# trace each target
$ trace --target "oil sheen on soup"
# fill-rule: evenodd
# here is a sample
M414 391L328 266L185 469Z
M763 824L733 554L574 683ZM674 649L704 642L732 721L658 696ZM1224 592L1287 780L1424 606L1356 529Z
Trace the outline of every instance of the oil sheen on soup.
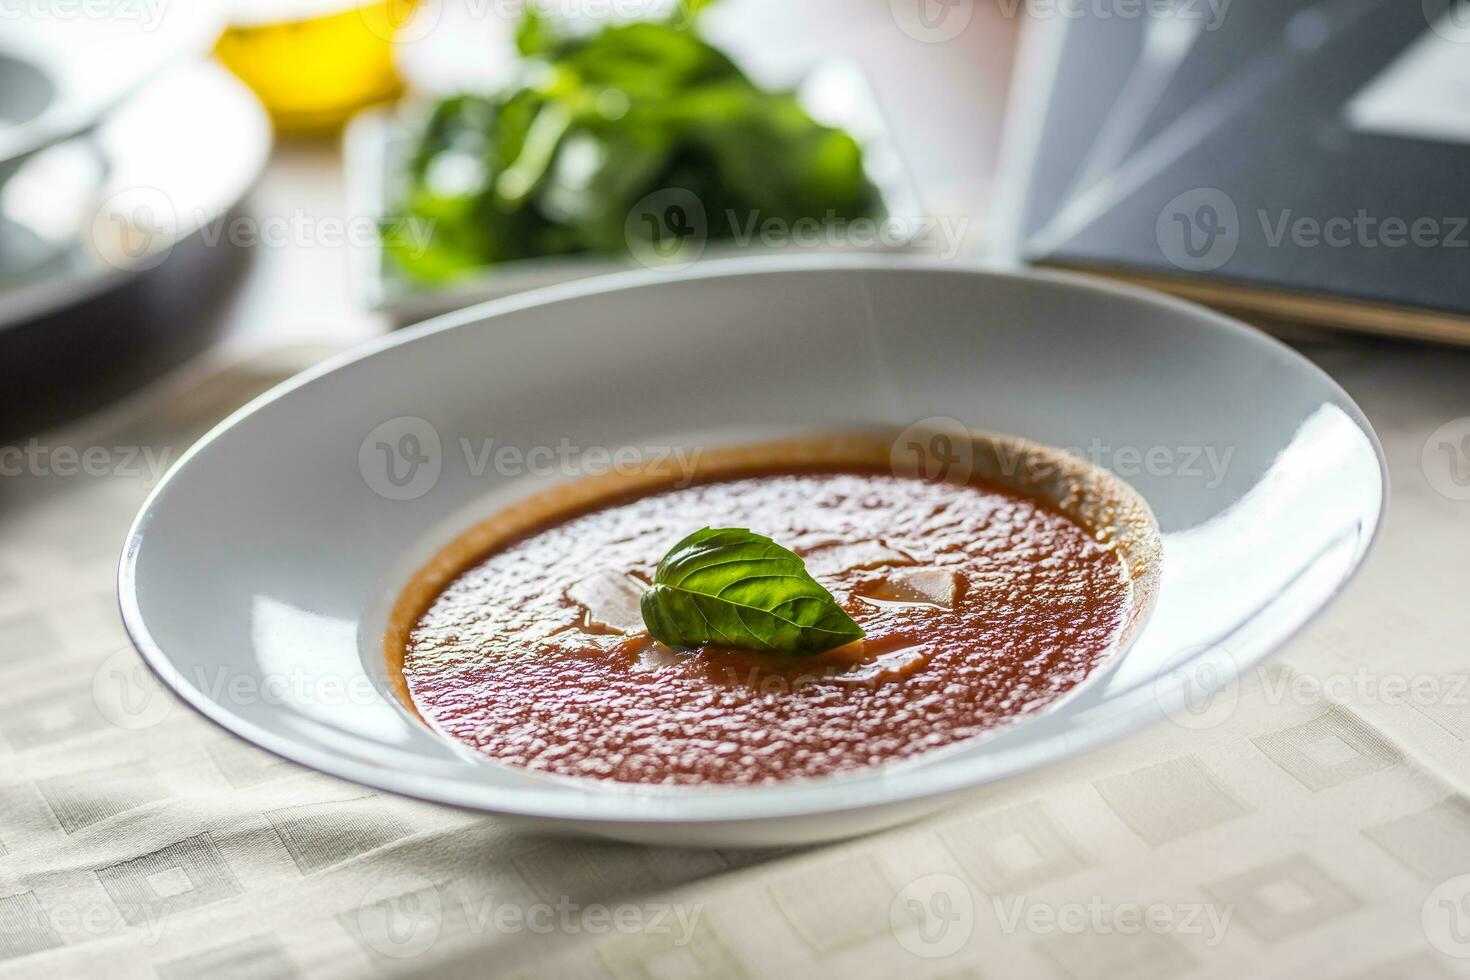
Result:
M986 733L1063 697L1114 652L1129 616L1133 586L1116 549L1064 514L1030 497L983 483L943 483L861 469L791 469L730 475L616 499L540 522L474 558L423 601L403 631L401 683L415 711L438 731L500 762L550 774L646 784L757 784L830 775L909 758ZM866 633L866 639L819 655L798 657L714 648L675 651L653 641L644 630L638 600L664 553L685 534L705 526L750 528L793 550Z

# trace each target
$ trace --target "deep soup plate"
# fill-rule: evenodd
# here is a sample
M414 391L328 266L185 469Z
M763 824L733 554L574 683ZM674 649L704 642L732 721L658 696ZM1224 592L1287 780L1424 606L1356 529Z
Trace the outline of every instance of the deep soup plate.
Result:
M183 456L146 502L127 540L118 583L125 624L145 659L182 700L239 737L306 767L396 793L521 819L538 828L670 845L785 845L851 836L928 813L985 785L1072 756L1151 723L1200 727L1221 721L1234 684L1325 607L1365 558L1387 499L1381 448L1363 414L1329 377L1291 349L1236 321L1163 296L1068 275L955 268L888 256L720 261L677 274L654 271L581 281L478 306L387 337L294 378L233 414ZM1074 695L993 735L905 763L824 778L754 787L643 787L542 775L486 761L431 731L394 696L383 647L388 611L409 576L459 531L508 503L615 460L619 450L693 449L861 428L933 425L937 421L1059 446L1118 476L1145 499L1157 522L1164 552L1151 613L1126 648Z

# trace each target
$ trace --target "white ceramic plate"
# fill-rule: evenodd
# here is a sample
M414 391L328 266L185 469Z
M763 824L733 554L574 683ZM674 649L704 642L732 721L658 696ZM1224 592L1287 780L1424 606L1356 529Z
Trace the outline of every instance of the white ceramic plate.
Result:
M1387 490L1381 451L1363 415L1328 377L1288 348L1243 325L1175 300L1060 274L1009 274L921 265L890 255L714 263L681 278L651 271L568 284L461 312L385 339L291 381L241 410L188 452L143 508L127 542L119 577L124 621L146 659L185 700L224 727L269 750L325 772L403 794L535 820L538 826L662 844L774 845L850 836L926 813L976 786L1055 761L1167 715L1185 725L1208 724L1229 706L1230 678L1266 656L1322 607L1361 562L1378 525ZM472 520L560 478L475 463L488 438L496 448L714 445L877 424L902 427L936 415L1081 451L1128 481L1150 503L1164 534L1163 575L1154 612L1132 647L1084 694L988 739L911 765L810 782L746 789L645 789L540 776L478 759L431 733L390 695L381 648L387 609L411 571Z
M30 157L0 189L0 330L76 305L162 264L170 253L235 206L258 178L269 155L272 138L269 118L253 93L218 63L202 62L164 71L116 109L88 137L57 145ZM44 353L33 345L27 348L32 359ZM100 179L87 165L104 171ZM38 370L39 359L24 370Z

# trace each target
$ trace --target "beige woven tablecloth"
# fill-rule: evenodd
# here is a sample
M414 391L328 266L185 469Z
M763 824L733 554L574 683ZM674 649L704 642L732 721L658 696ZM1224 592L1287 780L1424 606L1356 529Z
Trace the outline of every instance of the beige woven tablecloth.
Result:
M1210 725L1160 726L1070 763L975 793L967 802L915 825L835 846L783 852L679 851L542 838L502 821L380 794L275 760L182 708L117 717L118 682L140 669L115 613L114 566L124 531L160 468L231 407L305 363L301 351L220 367L67 431L7 450L0 467L0 976L230 977L425 975L662 978L793 975L847 977L1470 977L1470 909L1470 766L1470 663L1470 419L1470 354L1340 342L1307 349L1361 401L1385 442L1395 493L1380 547L1347 596L1267 669L1251 672Z

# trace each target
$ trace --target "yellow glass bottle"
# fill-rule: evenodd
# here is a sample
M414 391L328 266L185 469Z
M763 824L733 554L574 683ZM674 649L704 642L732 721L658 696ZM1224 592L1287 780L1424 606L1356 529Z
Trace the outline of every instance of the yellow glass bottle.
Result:
M330 133L338 128L360 107L399 96L404 86L393 62L393 39L419 6L419 0L258 0L237 4L230 26L217 45L218 58L256 92L283 133Z

